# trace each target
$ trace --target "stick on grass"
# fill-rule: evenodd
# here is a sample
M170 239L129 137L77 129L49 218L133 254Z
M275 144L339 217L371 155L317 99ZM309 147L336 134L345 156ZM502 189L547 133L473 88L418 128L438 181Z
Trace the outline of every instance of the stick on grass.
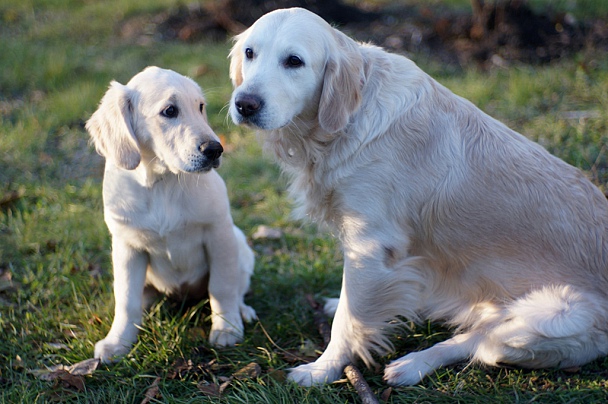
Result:
M353 387L354 387L361 399L363 404L378 404L379 402L375 396L359 370L352 364L346 366L344 371L346 376ZM327 320L321 304L316 301L312 295L306 295L306 299L314 310L314 322L323 339L325 347L329 343L331 335L331 328Z

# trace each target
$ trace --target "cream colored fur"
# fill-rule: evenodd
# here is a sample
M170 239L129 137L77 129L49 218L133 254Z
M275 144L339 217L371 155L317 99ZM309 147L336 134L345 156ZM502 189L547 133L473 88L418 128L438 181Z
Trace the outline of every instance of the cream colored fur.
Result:
M490 365L507 364L531 368L579 366L608 353L608 204L604 195L580 172L443 87L406 58L348 38L314 14L302 9L287 9L268 13L237 38L231 53L230 75L235 87L229 111L234 122L260 129L267 149L272 150L285 171L291 175L291 192L302 216L332 226L344 246L344 273L339 303L332 302L335 312L330 345L316 362L292 369L290 378L303 385L331 382L339 378L345 365L359 357L367 364L373 363L372 352L382 354L391 350L390 334L403 331L388 323L399 316L416 321L427 319L441 321L455 329L455 336L426 350L411 353L387 365L384 378L391 385L413 385L439 367L468 359Z
M112 236L112 256L114 276L115 314L111 329L106 337L95 345L95 357L107 362L128 352L136 340L148 294L152 289L176 297L202 298L208 295L212 312L211 343L219 346L232 345L243 338L243 319L249 321L255 318L255 311L243 302L254 266L254 257L243 234L232 222L225 184L214 169L221 163L217 156L204 154L205 145L219 141L207 122L204 106L205 100L200 88L195 82L172 71L149 67L134 77L126 86L113 82L86 126L98 151L106 158L103 191L105 220ZM175 117L165 116L176 111Z

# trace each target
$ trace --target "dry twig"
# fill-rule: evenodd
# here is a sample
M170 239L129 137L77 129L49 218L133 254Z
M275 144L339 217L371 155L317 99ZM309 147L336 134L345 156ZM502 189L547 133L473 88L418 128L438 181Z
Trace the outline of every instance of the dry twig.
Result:
M378 400L365 380L360 372L353 364L346 366L344 371L349 381L353 386L361 398L363 404L379 404Z
M349 381L353 386L359 395L363 404L378 404L379 402L375 396L359 370L352 364L346 366L344 371ZM325 346L329 343L331 335L331 328L327 320L321 304L316 301L312 295L306 295L306 299L314 310L314 321L324 341Z
M323 339L324 343L323 349L328 345L331 338L331 327L328 322L324 312L321 304L315 300L312 295L308 294L306 298L308 302L313 309L313 316L314 322L319 332Z

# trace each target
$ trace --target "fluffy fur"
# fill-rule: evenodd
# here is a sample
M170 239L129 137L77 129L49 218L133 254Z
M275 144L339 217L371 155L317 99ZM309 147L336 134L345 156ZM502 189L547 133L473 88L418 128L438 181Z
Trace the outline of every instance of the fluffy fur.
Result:
M384 354L392 348L387 336L396 331L391 320L401 317L416 321L427 319L442 321L455 329L455 337L425 350L409 354L388 364L384 379L391 385L413 385L437 368L467 359L491 365L507 364L530 368L578 366L608 353L608 204L605 197L583 174L443 87L406 58L369 45L355 42L312 13L298 8L267 13L237 38L231 53L230 75L235 87L229 111L234 122L260 129L266 144L292 179L290 188L302 215L332 226L344 245L343 287L335 311L330 345L316 362L292 369L290 378L303 385L331 382L339 378L344 366L358 357L368 364L373 363L372 353Z
M95 345L95 357L107 362L128 352L136 340L144 306L154 292L161 292L179 298L185 297L199 299L208 295L212 312L210 342L218 346L233 345L243 337L243 319L249 321L255 318L255 311L243 302L254 266L254 257L243 234L232 222L225 184L214 169L220 164L221 144L207 122L204 96L199 86L193 81L172 71L149 67L134 77L126 86L113 82L86 126L99 153L106 157L103 191L105 220L112 236L112 256L114 276L115 314L111 329L106 337Z

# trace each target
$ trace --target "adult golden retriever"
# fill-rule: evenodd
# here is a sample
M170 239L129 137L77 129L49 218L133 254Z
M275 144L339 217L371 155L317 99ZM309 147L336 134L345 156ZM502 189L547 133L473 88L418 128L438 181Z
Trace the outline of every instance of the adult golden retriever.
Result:
M127 353L136 340L144 306L157 291L176 297L202 298L208 295L212 312L210 342L218 346L233 345L243 338L243 319L249 321L255 318L255 311L243 302L254 266L254 256L241 230L233 225L225 184L214 168L219 166L223 148L207 121L204 94L195 82L175 72L150 66L135 76L125 85L113 81L96 111L86 125L98 152L106 158L103 186L104 216L112 237L112 257L114 278L115 314L111 329L106 337L95 345L95 357L107 362Z
M230 73L234 88L229 111L234 122L261 130L266 148L273 151L284 170L292 176L290 189L303 215L332 226L344 245L344 267L342 288L332 327L331 342L318 361L292 369L290 378L303 385L332 382L340 376L344 366L358 357L368 364L373 363L372 352L383 354L392 348L389 340L396 318L440 320L455 330L455 336L428 349L409 354L388 364L383 375L390 385L413 385L437 368L467 359L491 365L509 364L529 368L579 366L608 353L608 203L605 197L583 174L443 87L403 56L388 53L377 47L355 42L311 12L296 8L268 13L237 37L231 53Z

